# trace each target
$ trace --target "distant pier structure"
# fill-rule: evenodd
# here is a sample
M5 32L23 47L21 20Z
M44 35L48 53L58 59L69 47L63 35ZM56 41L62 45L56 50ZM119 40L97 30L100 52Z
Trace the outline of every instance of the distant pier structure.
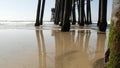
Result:
M55 0L55 8L52 8L51 11L51 21L53 21L55 25L60 25L61 27L61 31L65 32L70 31L70 26L73 25L80 25L78 26L90 25L92 24L91 13L91 1L93 0ZM98 26L99 30L105 32L107 27L107 0L99 0L99 5L98 9L99 7L98 18L98 22L96 26ZM35 26L39 26L43 24L44 9L45 5L45 0L38 0L38 6L37 10L36 21Z
M55 8L52 8L51 11L51 17L50 21L53 22L55 21Z

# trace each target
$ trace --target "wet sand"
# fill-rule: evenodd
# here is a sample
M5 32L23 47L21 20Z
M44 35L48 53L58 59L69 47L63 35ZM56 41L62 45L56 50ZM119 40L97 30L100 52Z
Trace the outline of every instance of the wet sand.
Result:
M36 29L0 29L0 68L103 68L104 64L104 54L107 48L108 34L108 32L105 34L98 33L96 30L88 29L76 30L78 29L72 30L69 32L62 32L59 30L54 30Z

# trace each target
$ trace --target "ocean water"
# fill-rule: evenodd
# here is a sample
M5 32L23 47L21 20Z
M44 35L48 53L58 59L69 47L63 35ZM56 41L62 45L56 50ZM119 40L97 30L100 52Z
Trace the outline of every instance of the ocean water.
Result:
M15 26L25 26L26 25L35 24L35 21L0 21L0 25L4 25ZM46 21L42 23L44 24L42 25L54 24L53 22Z
M0 21L0 27L1 29L10 28L34 28L35 21ZM55 23L52 22L46 21L48 22L43 22L43 25L51 25Z
M34 24L36 22L34 21L0 21L0 25L23 25ZM54 22L46 21L45 22L44 20L43 25L54 24ZM97 23L95 20L93 23ZM110 21L108 21L108 24L110 24Z
M34 24L35 24L35 21L0 21L0 29L35 29ZM46 21L43 22L43 26L45 26L45 27L47 26L47 29L49 29L49 27L56 27L56 26L53 26L54 22ZM96 27L96 22L93 22L94 24L92 26ZM110 22L108 21L108 25ZM58 27L58 26L57 27Z

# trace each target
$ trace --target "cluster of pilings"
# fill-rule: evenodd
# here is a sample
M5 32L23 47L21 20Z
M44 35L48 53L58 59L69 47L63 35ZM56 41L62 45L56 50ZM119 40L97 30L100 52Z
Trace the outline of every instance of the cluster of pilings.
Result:
M69 31L70 29L70 25L74 25L79 24L77 25L82 26L92 24L91 15L91 0L55 0L55 9L52 9L52 12L54 12L53 16L54 18L54 24L62 26L61 27L61 31ZM107 19L106 15L107 17L107 0L99 0L99 13L98 22L97 26L98 26L100 31L106 31L107 24L106 17ZM35 27L36 26L42 25L43 19L44 10L45 0L42 1L43 2L42 5L42 9L41 7L41 0L38 1L38 6L37 15ZM76 19L77 18L79 19Z

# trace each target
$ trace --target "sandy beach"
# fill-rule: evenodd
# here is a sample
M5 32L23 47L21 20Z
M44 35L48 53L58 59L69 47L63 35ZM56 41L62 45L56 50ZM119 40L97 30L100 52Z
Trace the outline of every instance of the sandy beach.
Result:
M104 66L104 54L107 48L108 35L108 31L105 33L98 33L97 30L91 29L74 29L69 32L61 32L58 27L55 29L53 28L49 30L47 29L40 29L38 26L37 28L33 27L32 28L32 29L25 28L23 29L11 28L5 29L1 28L0 31L0 68L103 68ZM44 28L46 28L45 26Z

